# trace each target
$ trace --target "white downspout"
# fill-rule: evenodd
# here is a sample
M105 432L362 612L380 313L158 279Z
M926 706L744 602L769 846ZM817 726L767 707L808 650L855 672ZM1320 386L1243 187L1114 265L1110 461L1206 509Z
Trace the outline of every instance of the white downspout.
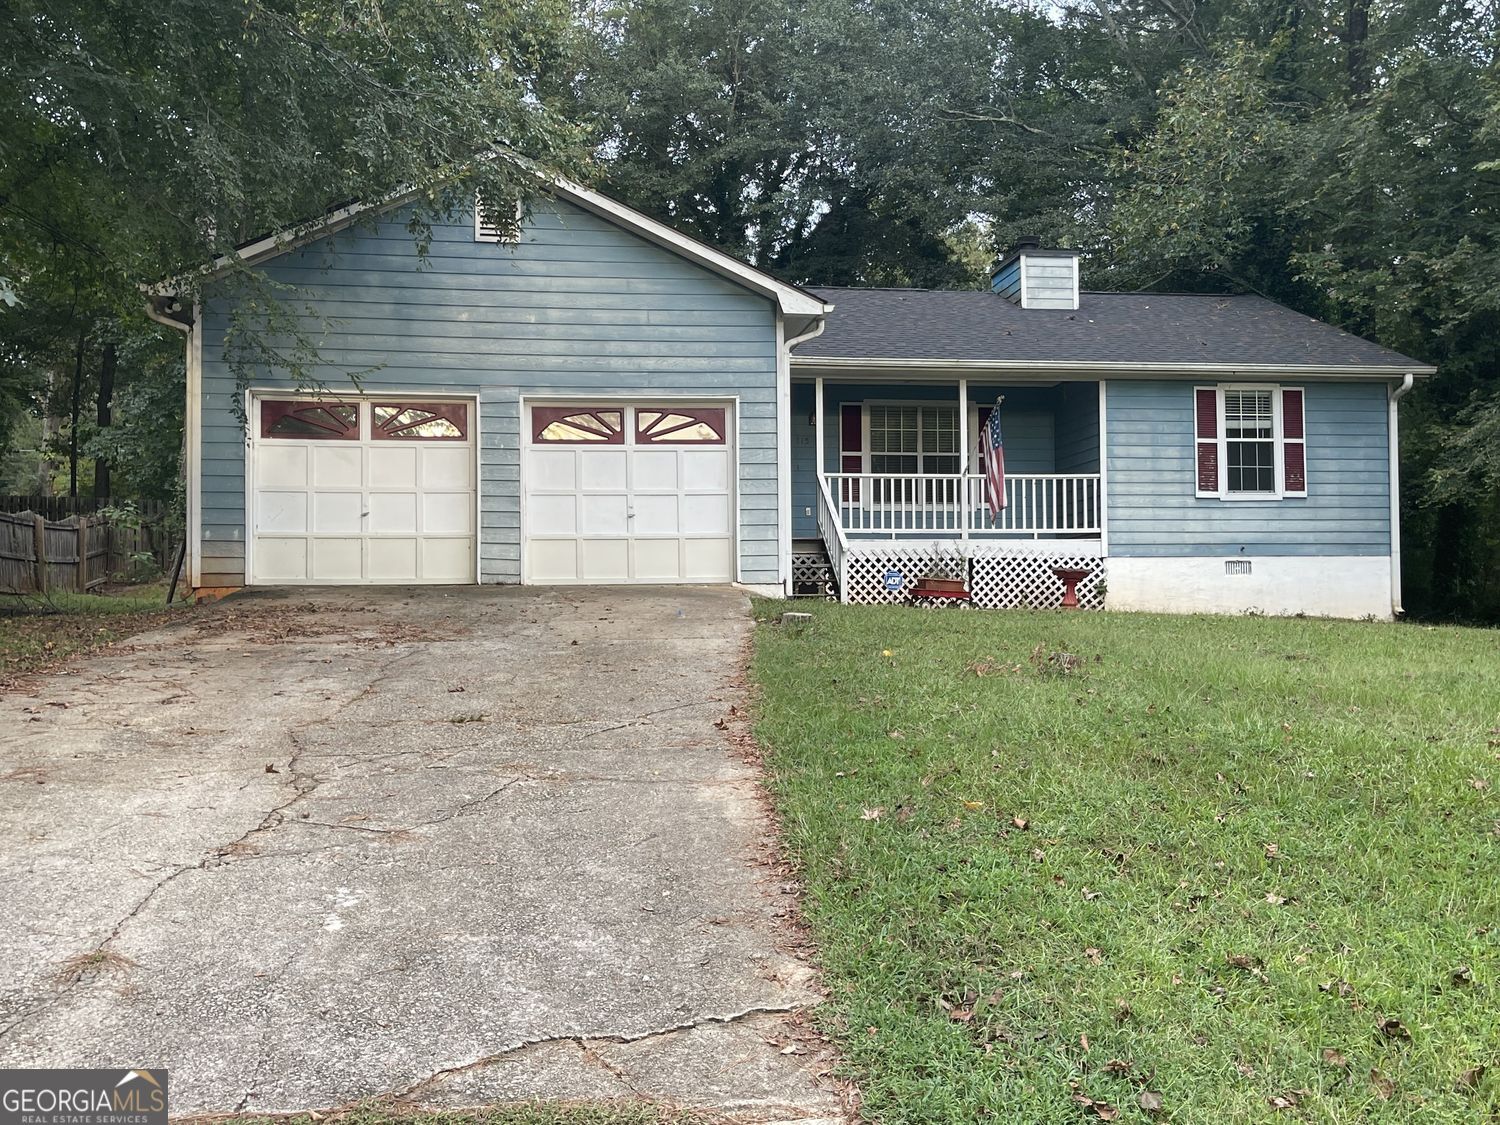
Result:
M797 336L788 338L784 336L784 318L779 314L777 318L778 352L778 409L777 446L779 570L784 596L790 597L793 591L792 561L791 440L791 352L794 347L822 334L826 326L826 311L812 328Z
M1400 481L1398 415L1398 401L1410 391L1414 384L1414 374L1408 373L1403 376L1400 385L1391 389L1388 396L1388 431L1390 526L1391 554L1391 599L1393 617L1403 616L1400 521Z
M183 333L185 341L185 399L183 457L186 508L184 526L187 584L190 589L199 587L201 574L200 563L201 542L194 539L197 526L200 483L197 478L198 467L197 432L197 396L199 387L196 345L198 320L196 303L192 320L186 323L166 315L160 311L155 298L148 296L144 306L148 318L157 323Z

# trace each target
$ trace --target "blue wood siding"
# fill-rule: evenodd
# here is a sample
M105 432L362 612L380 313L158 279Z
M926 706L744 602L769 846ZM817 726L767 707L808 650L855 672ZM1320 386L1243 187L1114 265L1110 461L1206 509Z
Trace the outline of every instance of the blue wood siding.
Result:
M1384 555L1390 552L1387 393L1382 383L1285 383L1305 387L1308 497L1265 501L1228 501L1195 498L1193 383L1185 381L1109 381L1107 391L1109 554L1122 556L1269 555Z
M1008 471L1015 473L1043 473L1096 469L1063 470L1056 468L1058 441L1055 420L1059 397L1053 388L1023 388L969 383L969 403L988 407L1004 394L1002 425ZM871 383L825 383L825 471L837 472L840 452L840 407L846 402L919 402L957 406L957 383L935 379L923 384ZM798 538L816 538L816 461L813 416L815 396L813 383L794 378L792 409L792 473L793 535ZM977 450L979 435L971 424L971 446ZM1097 384L1084 385L1097 401Z
M1099 442L1098 383L1065 383L1059 388L1056 415L1056 473L1097 473L1099 469Z
M649 397L655 393L738 399L738 541L742 578L751 583L777 582L775 447L776 367L775 309L773 303L570 204L540 204L516 245L475 242L468 217L435 228L428 258L419 261L402 214L316 242L267 263L265 273L298 292L285 294L289 307L315 309L303 325L322 339L319 377L333 387L347 387L350 369L376 368L361 379L366 390L479 395L480 579L486 582L520 581L520 397L550 394ZM245 450L242 430L234 415L235 381L222 353L233 296L210 295L203 317L202 553L205 585L235 585L244 580ZM281 373L266 371L253 378L256 386L287 385Z

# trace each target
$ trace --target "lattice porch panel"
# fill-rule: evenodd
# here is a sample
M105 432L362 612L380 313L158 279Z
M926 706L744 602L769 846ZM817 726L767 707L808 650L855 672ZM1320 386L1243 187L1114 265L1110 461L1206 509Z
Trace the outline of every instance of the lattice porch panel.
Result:
M1088 570L1090 574L1078 583L1076 590L1080 609L1104 609L1104 596L1098 589L1104 577L1104 561L1097 557L1011 552L1000 554L981 554L972 559L970 569L970 591L975 605L986 608L1055 608L1061 605L1064 594L1063 582L1053 573L1055 568L1064 567Z
M983 547L971 548L967 579L974 606L985 608L1054 608L1062 605L1063 585L1053 572L1054 568L1066 567L1090 570L1089 575L1078 583L1077 594L1081 609L1103 609L1104 597L1098 588L1104 578L1104 562L1096 556L1062 555L1020 551L1005 552ZM898 604L906 601L914 584L924 576L963 578L962 565L951 551L938 551L929 546L896 543L864 546L848 557L848 601L855 604ZM886 575L897 571L901 576L898 589L887 588Z
M958 562L949 555L939 559L939 552L929 547L892 542L874 547L862 546L847 557L848 587L847 601L854 604L893 604L906 602L912 588L921 577L940 572L947 574ZM897 571L901 576L897 589L891 589L886 586L886 575ZM952 577L964 577L960 571Z
M836 594L836 583L831 564L825 555L806 553L794 553L792 560L793 596L835 598Z

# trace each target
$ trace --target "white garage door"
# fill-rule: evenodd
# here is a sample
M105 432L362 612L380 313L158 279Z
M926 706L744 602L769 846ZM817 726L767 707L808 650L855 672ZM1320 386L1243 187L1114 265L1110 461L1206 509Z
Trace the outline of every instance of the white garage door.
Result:
M250 581L257 584L468 583L475 581L475 479L472 403L414 398L323 400L266 398L255 401L250 453L251 491Z
M726 582L734 580L733 458L728 407L641 403L628 405L530 407L525 470L525 580L534 583L651 583Z

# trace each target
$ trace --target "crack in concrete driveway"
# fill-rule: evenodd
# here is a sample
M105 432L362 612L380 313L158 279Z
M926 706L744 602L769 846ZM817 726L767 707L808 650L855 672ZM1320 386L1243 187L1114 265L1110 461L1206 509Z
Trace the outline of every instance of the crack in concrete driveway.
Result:
M739 760L716 722L739 700L737 675L749 624L744 596L723 589L536 589L270 591L241 597L0 700L0 888L10 908L0 936L0 1066L165 1065L173 1072L173 1113L284 1112L379 1098L432 1107L539 1098L646 1097L711 1109L739 1121L840 1119L827 1056L799 1017L819 999L815 977L784 925L784 889L763 861L766 835L753 768Z

